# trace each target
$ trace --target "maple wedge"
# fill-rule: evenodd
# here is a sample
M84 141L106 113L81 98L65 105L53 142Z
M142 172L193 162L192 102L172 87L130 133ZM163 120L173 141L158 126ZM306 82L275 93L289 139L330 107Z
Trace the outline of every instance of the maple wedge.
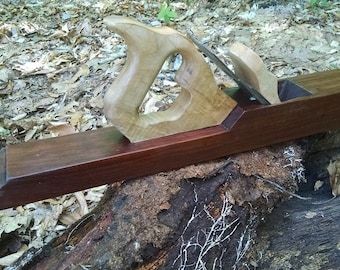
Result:
M236 41L229 50L229 55L234 65L236 75L243 80L248 82L254 89L258 91L272 104L276 104L281 102L278 95L278 91L274 91L276 90L278 81L276 77L271 73L267 71L261 58L254 52L249 48L242 44Z

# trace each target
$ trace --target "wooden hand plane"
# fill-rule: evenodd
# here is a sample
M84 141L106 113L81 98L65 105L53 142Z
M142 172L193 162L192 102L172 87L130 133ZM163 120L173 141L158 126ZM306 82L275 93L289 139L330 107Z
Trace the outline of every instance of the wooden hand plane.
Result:
M127 180L210 160L253 149L318 133L340 128L340 70L321 72L285 79L279 81L265 70L261 61L252 51L241 45L235 45L230 52L241 87L236 91L229 92L220 90L217 86L211 71L191 39L167 27L153 28L145 26L131 19L117 16L111 16L104 19L106 25L125 39L128 49L126 64L120 75L115 80L104 98L104 113L114 126L106 128L75 134L14 145L9 145L0 151L0 209L13 207L23 204L114 182ZM173 53L182 54L183 60L177 74L177 81L181 88L181 94L167 111L142 115L138 114L138 108L166 58ZM254 89L270 104L259 102L247 89Z

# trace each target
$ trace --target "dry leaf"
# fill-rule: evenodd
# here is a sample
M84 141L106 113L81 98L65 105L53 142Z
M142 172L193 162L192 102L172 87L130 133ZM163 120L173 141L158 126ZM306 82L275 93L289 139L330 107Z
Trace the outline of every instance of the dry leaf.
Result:
M38 129L37 127L34 127L28 131L25 136L24 141L27 142L32 139L35 134L36 133Z
M340 161L333 161L335 162L330 162L329 166L327 168L330 178L330 183L332 190L333 197L334 196L336 196L340 194Z
M79 69L77 73L69 80L69 83L72 84L76 82L79 78L84 76L88 76L90 72L89 67L86 65L82 65Z
M80 219L80 216L78 214L74 214L67 212L68 213L64 213L59 217L59 221L65 225L69 226L70 225L71 225Z
M20 214L13 216L0 215L0 236L1 236L3 232L8 233L12 232L18 229L19 228L26 228L29 224L32 218L32 216L27 213L25 213L21 215Z
M95 202L99 202L103 196L103 192L97 192L94 190L89 190L86 194L85 199L88 201Z
M102 109L104 108L104 104L103 97L99 95L94 97L89 100L89 105L90 103L91 107L95 108Z
M171 205L169 202L166 202L162 203L159 207L160 210L166 210L170 209Z
M67 123L68 124L62 124L54 126L51 126L48 128L51 133L53 137L60 136L68 135L70 134L77 133L76 129L74 127Z
M83 192L81 191L77 192L74 193L74 194L78 202L80 207L79 212L81 216L83 216L87 214L88 214L89 210L88 211L88 206Z
M320 189L324 184L324 181L321 181L319 180L315 182L314 187L314 191L316 191Z
M78 130L82 122L82 113L81 111L77 111L71 116L70 121L70 122L72 126L77 128Z
M305 216L307 219L311 219L315 217L317 214L316 212L308 211L305 215Z
M22 119L26 117L27 115L27 113L22 113L20 114L19 114L12 118L13 121L17 121Z

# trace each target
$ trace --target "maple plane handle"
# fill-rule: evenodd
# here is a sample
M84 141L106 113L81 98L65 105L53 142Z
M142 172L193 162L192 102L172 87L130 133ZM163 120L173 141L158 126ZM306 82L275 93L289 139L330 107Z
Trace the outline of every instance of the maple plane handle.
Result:
M237 104L237 103L218 88L210 68L191 40L178 32L168 27L155 28L146 26L132 19L115 15L104 18L104 22L110 30L120 35L125 41L127 45L127 59L124 67L107 92L104 98L104 112L108 120L123 134L132 142L136 142L217 125L221 124ZM144 115L139 113L139 109L147 93L166 59L176 53L182 55L182 63L176 75L176 80L181 88L181 92L170 108L164 111L149 113Z

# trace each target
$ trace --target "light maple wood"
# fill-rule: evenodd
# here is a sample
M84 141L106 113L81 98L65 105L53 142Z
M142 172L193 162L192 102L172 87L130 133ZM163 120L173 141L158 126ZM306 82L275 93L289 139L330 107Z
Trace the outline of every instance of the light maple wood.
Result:
M278 81L276 77L271 73L267 70L261 58L253 51L249 48L242 44L237 42L231 46L229 50L229 54L234 65L236 75L240 77L243 80L249 83L252 87L258 91L272 104L276 104L280 102L277 89L278 85Z
M186 37L173 29L166 27L154 28L146 26L132 19L120 16L110 16L105 18L104 22L109 29L123 37L127 45L127 59L124 67L107 92L104 99L104 112L109 121L132 142L136 142L191 130L195 130L220 124L236 105L236 102L219 90L210 68L192 42ZM181 54L183 60L175 78L181 88L181 92L172 105L168 110L141 115L138 111L147 93L166 59L171 55L177 53Z

